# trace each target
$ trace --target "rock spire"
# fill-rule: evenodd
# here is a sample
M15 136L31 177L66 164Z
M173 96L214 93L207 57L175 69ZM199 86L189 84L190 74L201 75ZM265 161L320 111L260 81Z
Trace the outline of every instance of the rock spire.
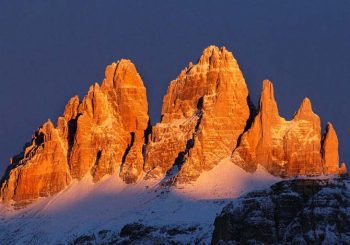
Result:
M58 118L56 126L50 120L42 125L34 135L30 143L25 145L23 152L13 158L0 184L0 195L2 200L6 202L13 200L18 204L25 204L40 197L50 196L64 189L74 180L89 178L96 182L109 175L117 175L127 184L133 183L142 178L159 178L162 184L182 184L194 181L205 171L212 170L222 159L230 157L233 163L250 172L255 172L259 163L273 175L285 177L303 175L346 174L346 165L342 164L339 169L338 142L337 135L332 125L328 124L325 132L322 137L320 118L314 113L309 99L305 98L291 120L286 120L280 116L274 94L273 83L264 79L257 112L250 100L247 85L237 62L232 53L223 47L208 46L203 52L196 64L190 63L170 84L163 100L161 121L151 127L148 114L148 104L145 86L133 63L129 60L123 59L106 67L103 84L95 83L90 87L86 96L81 100L76 96L72 97L67 104L62 116Z

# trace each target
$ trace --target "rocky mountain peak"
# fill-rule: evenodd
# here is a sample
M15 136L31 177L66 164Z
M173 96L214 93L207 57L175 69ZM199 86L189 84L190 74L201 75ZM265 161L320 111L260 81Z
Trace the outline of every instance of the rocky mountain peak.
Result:
M184 182L196 179L202 171L208 170L217 164L219 160L229 155L232 150L236 145L239 135L243 132L249 117L248 90L245 81L236 61L231 53L224 48L210 46L204 50L197 64L192 64L180 73L178 77L170 83L163 101L162 114L162 121L153 127L151 140L147 148L147 154L145 167L149 174L160 175L166 174L171 176L179 182ZM167 153L163 154L166 148Z
M322 148L322 154L324 167L324 171L335 174L339 174L339 165L338 167L339 162L338 147L338 138L332 123L328 122L326 127L326 131L323 137Z
M78 96L75 96L71 98L67 104L64 110L64 112L63 114L65 119L68 121L72 119L77 117L78 110L79 104L80 106L80 101Z
M57 119L57 127L49 120L35 133L31 142L25 145L23 152L13 158L12 162L1 182L1 198L5 201L29 202L40 197L52 195L66 188L73 179L91 178L95 183L108 175L118 175L125 183L134 183L142 177L160 179L161 185L184 184L197 180L202 173L213 169L222 159L230 157L233 163L250 172L256 171L259 163L271 174L284 177L303 175L337 174L346 172L345 164L339 169L338 140L333 126L329 123L322 138L320 118L313 112L310 100L305 98L292 119L288 121L280 117L272 83L268 80L263 80L258 112L254 110L243 75L232 53L224 47L209 46L202 53L196 64L190 62L169 85L163 100L161 121L151 128L149 120L146 88L135 66L130 60L122 59L107 66L102 84L96 83L90 87L85 97L80 100L76 95L67 102L63 115Z
M224 62L231 62L231 64L235 60L231 52L230 52L224 47L219 47L212 45L203 50L202 54L199 59L198 62L198 66L201 67L206 66L212 68L218 68L219 66L224 64Z
M267 118L262 120L267 123L267 120L279 120L279 115L277 103L276 103L274 95L274 88L272 82L268 80L264 80L262 85L262 89L260 98L259 107L260 116L262 117L266 117Z
M105 90L109 90L124 87L144 87L143 81L142 80L136 69L135 65L131 62L131 60L126 59L122 59L117 62L111 63L113 64L108 65L105 71L105 78L102 83L102 89Z
M274 104L276 104L274 94L274 88L273 84L270 80L264 79L262 83L262 89L260 101L260 104L263 104L265 102L270 102Z
M346 163L342 163L340 166L339 173L341 175L347 175L348 173L346 165Z
M310 99L306 97L307 98L304 98L298 110L295 114L293 118L295 120L314 120L319 121L319 117L313 112L312 105Z
M131 60L121 60L106 67L105 78L101 87L97 82L91 86L81 102L77 95L70 99L66 106L62 117L58 119L57 127L50 121L44 124L33 137L32 143L26 146L23 153L16 157L16 163L9 167L6 174L1 183L1 198L6 201L13 199L19 201L29 201L36 198L53 194L63 189L70 184L71 179L79 179L91 175L94 181L98 181L107 174L118 174L127 183L134 182L141 174L144 161L142 153L142 149L145 142L145 132L149 126L148 107L146 91L141 78ZM28 184L32 188L25 188Z
M291 121L287 121L279 116L278 111L277 104L274 97L274 91L272 83L268 80L264 80L260 100L259 110L250 128L242 135L239 146L235 149L232 155L232 161L241 166L248 171L255 171L258 164L263 165L271 174L282 176L313 175L339 173L339 159L332 152L338 152L336 136L331 132L326 134L324 142L326 142L327 134L329 134L327 141L325 153L321 154L321 125L320 118L313 112L310 100L305 98ZM325 167L328 163L331 167ZM333 129L329 127L330 132ZM325 162L324 158L328 158Z

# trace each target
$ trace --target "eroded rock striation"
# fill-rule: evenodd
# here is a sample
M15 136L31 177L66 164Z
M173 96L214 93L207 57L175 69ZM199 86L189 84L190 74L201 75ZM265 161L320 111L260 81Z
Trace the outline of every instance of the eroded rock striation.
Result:
M184 182L195 180L202 171L209 170L221 160L229 155L236 146L239 137L245 129L250 113L248 91L243 75L232 53L223 48L218 48L213 45L204 50L197 64L190 63L169 86L163 102L161 122L153 127L151 139L147 149L145 168L152 175L164 174L175 175L177 182Z
M12 199L16 201L28 200L51 195L60 191L68 185L72 179L80 179L90 174L95 182L100 180L104 175L118 173L124 181L128 183L134 182L141 175L144 161L142 153L145 141L145 133L149 126L148 106L145 86L134 65L128 60L121 60L106 67L105 78L101 86L97 83L91 86L88 93L82 101L76 96L69 101L62 116L58 120L56 128L51 121L44 124L33 137L31 144L25 146L23 153L15 157L1 183L1 196L3 200L7 201Z

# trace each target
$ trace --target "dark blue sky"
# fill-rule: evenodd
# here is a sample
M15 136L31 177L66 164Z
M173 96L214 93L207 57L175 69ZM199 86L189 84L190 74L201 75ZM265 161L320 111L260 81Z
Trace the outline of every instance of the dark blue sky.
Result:
M258 100L262 80L268 78L274 82L276 95L281 115L290 119L305 95L311 98L315 111L321 116L323 127L327 121L332 121L339 135L341 160L350 163L350 104L349 100L350 82L350 1L307 1L303 0L285 1L276 0L264 1L109 1L26 1L0 1L0 2L0 172L8 163L8 159L20 150L40 124L50 118L54 120L61 114L68 99L75 94L84 95L91 83L102 81L106 65L123 57L131 59L136 65L147 87L151 115L153 123L159 120L162 100L169 82L191 61L196 61L203 49L210 44L223 45L233 52L243 71L254 101Z

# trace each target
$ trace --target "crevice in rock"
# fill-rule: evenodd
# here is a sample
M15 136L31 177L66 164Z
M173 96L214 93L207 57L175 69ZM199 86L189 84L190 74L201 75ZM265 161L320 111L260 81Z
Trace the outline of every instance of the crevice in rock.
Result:
M115 78L119 64L119 62L117 62L113 75L112 82L113 88L115 85Z
M38 146L43 144L44 142L44 134L42 133L36 132L35 135L34 139L35 145L36 145Z
M93 175L94 177L96 170L96 169L99 164L99 162L101 158L102 154L102 150L98 150L97 154L96 155L95 162L91 170L92 177Z
M148 121L148 126L144 131L144 143L142 147L143 162L143 166L145 164L146 160L147 147L149 143L149 138L152 134L152 127L150 119ZM144 169L144 166L143 167Z
M237 143L235 149L234 148L233 153L239 145L240 145L243 134L249 130L251 128L252 124L253 123L255 118L258 113L258 111L255 106L251 100L249 95L248 95L246 100L249 107L249 118L247 119L246 124L244 130L239 136L237 140Z
M165 177L164 177L162 185L168 186L173 185L176 181L177 175L181 170L191 149L193 148L195 141L195 137L197 136L201 122L203 114L203 97L202 97L198 100L197 105L197 110L194 115L198 118L191 138L187 140L185 149L183 151L179 152L177 157L174 162L173 166L168 170Z
M68 144L69 149L73 146L74 142L75 135L77 130L77 123L79 116L83 115L80 112L75 118L70 120L68 123L68 134L67 138Z
M326 137L328 132L327 127L324 131L324 132L321 136L321 144L320 151L321 157L322 171L323 175L325 172L324 160L325 156L325 145L324 147Z
M131 138L130 142L127 147L124 153L122 158L122 162L120 168L120 173L121 173L125 163L127 157L130 151L134 144L135 138L135 132L130 132Z
M67 125L68 127L68 131L67 140L68 144L67 155L67 161L70 168L70 163L69 165L70 160L71 152L74 145L75 137L77 130L77 125L78 119L82 114L83 113L78 113L76 117L68 121Z

